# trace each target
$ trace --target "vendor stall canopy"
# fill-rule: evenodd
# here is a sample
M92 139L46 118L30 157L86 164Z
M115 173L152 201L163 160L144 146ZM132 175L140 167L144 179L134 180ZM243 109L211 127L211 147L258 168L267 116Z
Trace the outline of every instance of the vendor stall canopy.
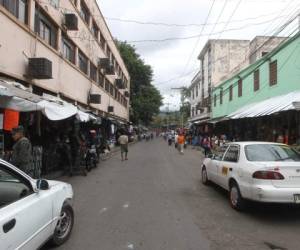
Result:
M294 110L298 109L297 105L300 101L300 91L295 91L284 95L282 95L275 97L259 102L250 104L243 107L234 112L227 116L230 119L236 119L256 117L271 115L272 114L290 110Z
M12 81L4 79L0 79L0 108L9 109L22 112L40 111L50 120L55 121L59 120L63 120L76 115L77 119L82 122L87 122L91 120L97 120L97 117L91 114L82 111L72 104L66 102L54 96L39 96L30 92L30 89L26 88L22 84Z

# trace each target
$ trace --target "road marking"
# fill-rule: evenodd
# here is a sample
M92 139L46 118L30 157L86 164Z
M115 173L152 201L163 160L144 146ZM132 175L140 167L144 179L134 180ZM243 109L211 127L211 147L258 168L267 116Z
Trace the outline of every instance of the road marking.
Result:
M128 202L124 204L123 207L124 208L126 208L126 210L129 206L129 202Z
M127 246L128 249L134 249L134 245L129 243Z
M99 213L101 214L107 211L109 209L105 208L102 208Z

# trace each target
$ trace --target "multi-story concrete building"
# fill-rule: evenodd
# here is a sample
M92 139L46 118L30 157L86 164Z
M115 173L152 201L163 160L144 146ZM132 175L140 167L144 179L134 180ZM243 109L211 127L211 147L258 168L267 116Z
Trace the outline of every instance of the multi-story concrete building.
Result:
M120 120L129 121L129 100L130 76L115 44L114 40L95 0L20 0L10 1L0 0L0 75L17 81L32 89L33 93L41 95L45 93L57 96L62 99L72 103L90 109L101 116L112 116Z
M208 40L198 57L200 61L200 70L193 79L190 87L191 95L191 117L189 121L198 123L209 119L211 110L210 105L210 95L212 87L217 86L221 79L226 76L238 65L247 59L246 53L249 48L249 40Z
M211 93L213 88L218 87L219 84L250 64L258 60L266 54L270 52L287 38L281 37L275 37L273 38L260 36L254 38L252 41L248 40L209 40L204 47L198 57L200 61L200 70L193 79L190 87L191 95L190 101L191 103L191 116L189 121L193 123L199 123L207 121L211 116Z

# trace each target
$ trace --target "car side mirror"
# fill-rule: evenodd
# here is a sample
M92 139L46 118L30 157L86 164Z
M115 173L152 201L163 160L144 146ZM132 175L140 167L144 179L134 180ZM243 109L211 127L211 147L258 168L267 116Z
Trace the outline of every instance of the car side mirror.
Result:
M37 190L48 190L49 188L49 184L47 180L42 179L38 179L36 184Z

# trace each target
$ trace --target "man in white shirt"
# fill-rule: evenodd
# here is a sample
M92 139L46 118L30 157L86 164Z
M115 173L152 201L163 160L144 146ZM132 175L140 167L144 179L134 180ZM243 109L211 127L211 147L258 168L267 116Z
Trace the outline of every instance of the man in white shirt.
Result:
M128 137L125 132L126 131L121 131L122 135L119 137L118 141L120 145L121 149L121 158L123 162L124 160L124 153L125 155L125 160L128 160L127 153L128 155Z

